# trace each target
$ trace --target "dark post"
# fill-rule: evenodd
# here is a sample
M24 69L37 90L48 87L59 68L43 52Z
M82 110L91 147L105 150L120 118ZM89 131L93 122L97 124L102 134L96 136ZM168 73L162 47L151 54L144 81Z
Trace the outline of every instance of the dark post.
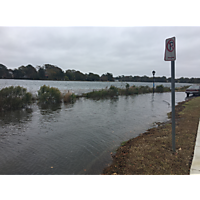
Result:
M171 61L171 93L172 99L171 98L172 102L171 100L172 106L172 148L175 153L175 61Z
M153 94L154 92L154 84L155 80L154 75L155 75L155 71L152 71L153 77Z
M165 53L164 60L167 61L171 61L171 96L172 114L172 148L173 152L176 152L175 141L175 69L176 51L176 46L175 42L176 38L174 37L173 37L165 40Z

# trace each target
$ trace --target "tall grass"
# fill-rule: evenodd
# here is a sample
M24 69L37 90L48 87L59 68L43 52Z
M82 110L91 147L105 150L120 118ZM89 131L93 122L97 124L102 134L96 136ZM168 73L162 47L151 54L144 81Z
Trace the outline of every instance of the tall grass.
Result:
M155 91L159 93L166 92L170 92L171 91L170 88L166 87L163 86L163 85L160 85L156 86L156 87Z
M147 86L143 86L137 87L133 85L134 86L128 87L125 88L127 89L119 89L119 94L122 95L130 95L139 94L148 93L152 92L152 88L151 88Z
M147 86L141 86L137 87L133 85L131 88L129 84L126 84L126 88L118 88L114 86L111 85L109 89L107 88L96 91L95 90L91 92L84 94L83 94L78 97L84 97L98 99L112 97L110 98L120 95L126 95L126 96L130 95L141 94L148 93L152 93L154 89ZM171 91L170 88L166 87L162 86L164 85L160 85L155 88L155 92L167 92Z
M148 93L152 93L153 89L147 86L141 86L137 87L133 85L133 86L129 87L131 86L127 83L125 88L118 88L112 85L108 88L102 89L98 91L93 90L92 92L87 93L80 95L75 95L75 94L68 91L68 92L62 95L61 94L60 90L58 88L50 87L45 85L41 86L38 92L38 102L41 104L48 104L61 103L63 99L64 104L65 103L74 103L76 100L76 98L83 97L91 98L95 99L110 98L116 97L120 95L127 95L125 96L131 95ZM0 92L0 110L5 110L23 108L30 104L32 102L33 98L31 93L27 92L26 88L21 87L19 86L15 87L11 86L12 87L3 88ZM155 87L155 92L160 92L158 93L167 92L171 92L170 88L166 87L163 86L163 85L159 85ZM176 91L185 91L185 89L189 86L187 86L180 88L176 88Z
M99 91L92 90L94 91L81 95L80 96L80 97L84 97L97 99L111 97L117 96L119 95L119 91L117 87L113 86L109 86L111 87L109 89L105 88L107 89L97 90Z
M74 103L76 99L76 95L70 92L67 93L63 95L63 99L64 103Z
M62 98L62 96L60 90L57 88L51 87L44 85L42 86L41 86L39 91L38 92L38 97L39 103L47 104L52 103L60 103Z
M76 95L68 91L67 93L63 94L61 94L60 90L57 88L51 87L44 85L43 85L38 92L38 100L40 104L50 104L61 103L63 99L64 104L65 103L74 103L76 99Z
M13 110L27 107L31 102L32 98L32 94L28 92L27 93L27 89L19 86L15 86L17 87L9 86L11 87L2 88L4 89L0 90L0 110L8 110L12 109Z

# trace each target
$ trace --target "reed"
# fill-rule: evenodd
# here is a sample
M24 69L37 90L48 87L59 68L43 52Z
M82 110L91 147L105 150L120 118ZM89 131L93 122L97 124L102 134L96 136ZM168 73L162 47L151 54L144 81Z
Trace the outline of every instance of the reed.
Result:
M63 95L63 99L64 103L74 103L76 99L76 95L73 93L69 92Z

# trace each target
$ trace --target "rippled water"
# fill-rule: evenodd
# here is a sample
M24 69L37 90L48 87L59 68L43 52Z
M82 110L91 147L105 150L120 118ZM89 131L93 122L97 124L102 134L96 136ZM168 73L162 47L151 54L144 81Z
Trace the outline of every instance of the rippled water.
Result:
M110 154L124 141L137 136L153 126L153 122L162 122L167 120L167 112L171 111L170 103L171 95L170 93L153 94L145 94L125 97L124 96L113 99L101 100L97 101L81 98L73 104L62 104L47 108L38 107L35 103L32 107L33 112L21 111L13 111L0 114L0 174L98 174L102 173L103 168L112 162ZM185 92L178 92L176 95L176 103L185 100Z
M85 82L77 81L52 81L32 80L24 80L4 79L0 79L0 89L5 87L12 86L21 86L27 88L27 90L33 94L37 94L37 92L40 88L41 86L46 85L57 88L62 92L67 92L68 90L75 93L75 94L79 94L89 92L93 90L98 90L103 89L112 85L113 85L120 88L125 88L126 84L126 82L91 82L83 81ZM153 87L151 82L127 82L130 86L134 85L139 86L146 86ZM167 87L171 87L171 83L160 83L156 82L155 85L161 85L161 84ZM191 85L193 84L183 83L176 83L176 87L178 87L187 85Z

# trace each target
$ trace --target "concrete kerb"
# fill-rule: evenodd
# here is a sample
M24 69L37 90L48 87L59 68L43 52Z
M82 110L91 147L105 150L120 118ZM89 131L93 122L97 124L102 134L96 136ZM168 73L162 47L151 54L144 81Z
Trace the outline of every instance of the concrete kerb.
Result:
M199 123L197 133L196 141L195 145L194 154L191 167L190 170L190 175L200 175L200 120L199 118Z

